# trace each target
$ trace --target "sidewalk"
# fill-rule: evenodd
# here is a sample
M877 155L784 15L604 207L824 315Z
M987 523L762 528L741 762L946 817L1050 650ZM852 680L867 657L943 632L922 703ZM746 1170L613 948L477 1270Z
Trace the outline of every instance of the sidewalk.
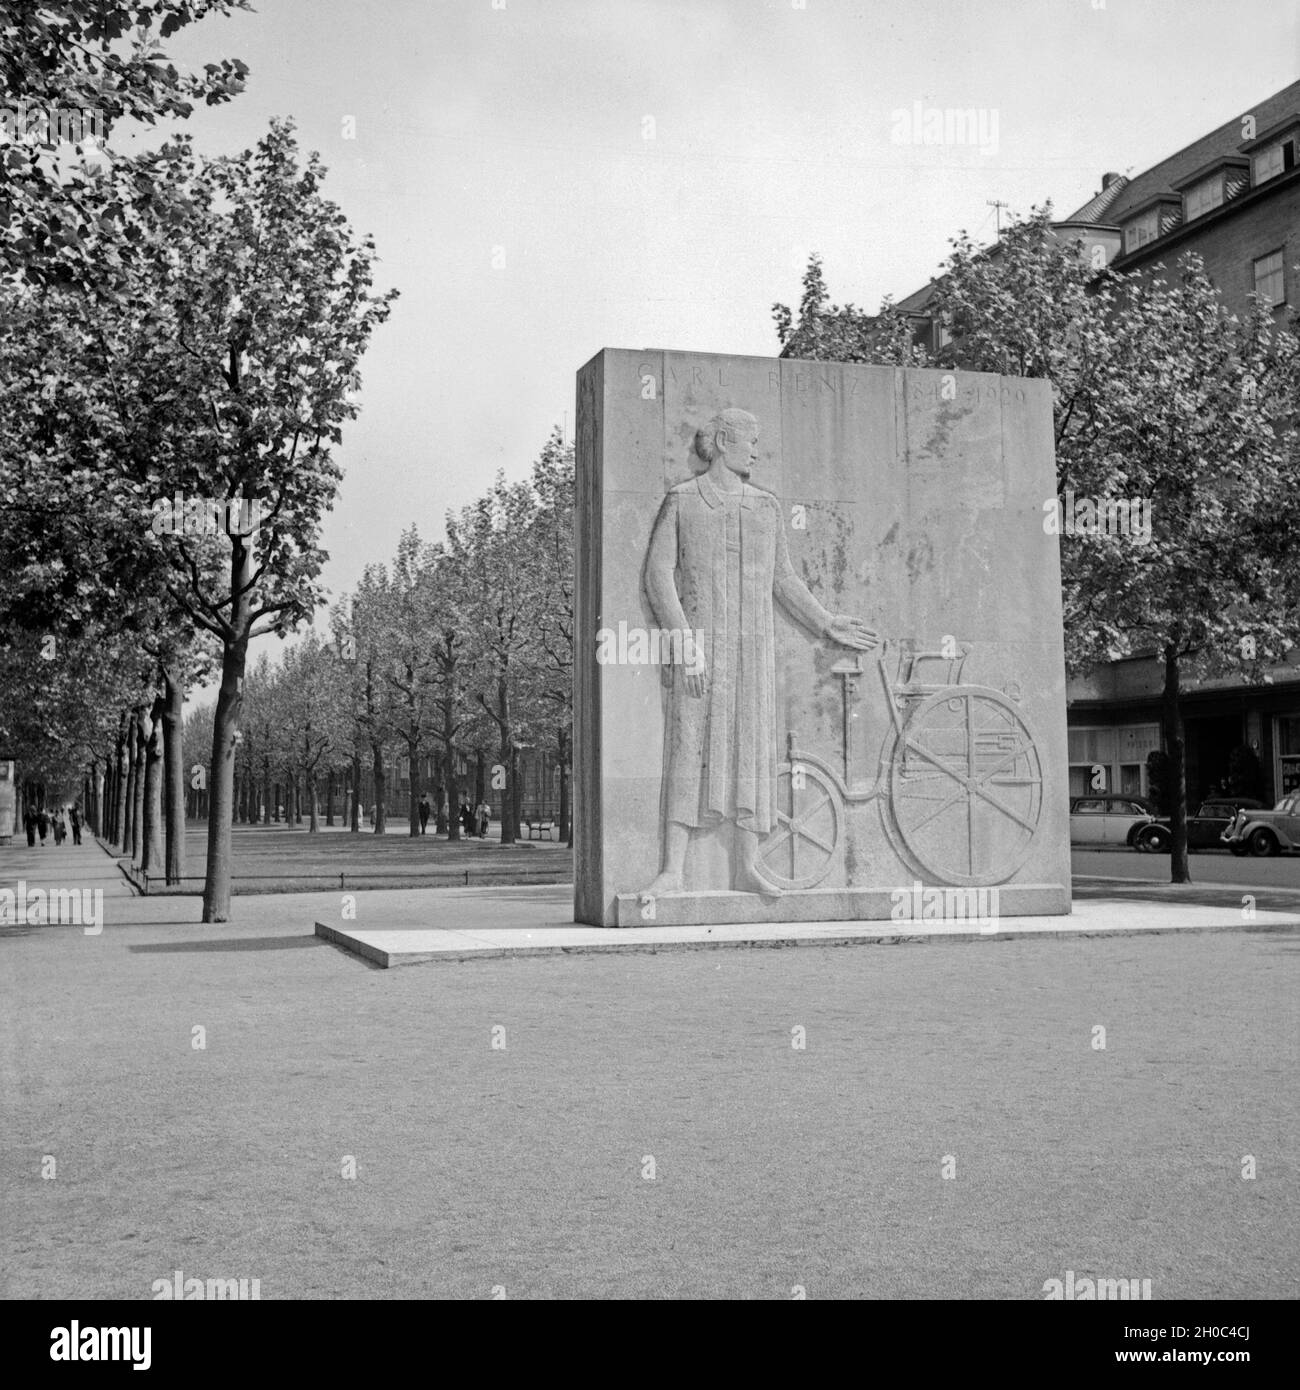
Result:
M1300 903L1265 892L1248 918L1237 892L1158 893L1130 884L1090 884L1076 897L1069 917L1004 917L983 926L969 920L829 922L597 928L573 923L571 884L322 891L239 895L233 899L230 922L202 925L199 897L137 897L107 852L90 841L80 847L15 848L0 853L0 890L24 879L30 889L103 889L103 928L128 949L158 940L161 927L167 939L229 941L316 937L383 968L426 961L587 952L636 952L725 947L746 948L1004 940L1017 937L1044 939L1210 931L1265 931L1300 926ZM0 924L0 933L44 928Z
M25 839L16 837L8 848L0 850L0 889L13 889L18 882L26 881L29 888L95 890L102 889L107 913L109 902L131 901L135 895L117 868L115 860L106 855L88 830L83 830L83 843L78 847L68 838L62 846L55 846L52 837L29 848Z

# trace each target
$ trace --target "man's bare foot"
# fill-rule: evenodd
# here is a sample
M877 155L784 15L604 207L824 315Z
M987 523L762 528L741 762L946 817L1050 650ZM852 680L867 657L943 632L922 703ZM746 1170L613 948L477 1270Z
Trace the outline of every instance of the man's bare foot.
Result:
M734 891L757 893L769 898L776 898L782 896L782 890L763 878L751 863L737 867L733 887Z
M660 896L671 893L681 893L683 889L682 875L665 870L658 875L650 884L638 893L638 899L643 901L648 898Z

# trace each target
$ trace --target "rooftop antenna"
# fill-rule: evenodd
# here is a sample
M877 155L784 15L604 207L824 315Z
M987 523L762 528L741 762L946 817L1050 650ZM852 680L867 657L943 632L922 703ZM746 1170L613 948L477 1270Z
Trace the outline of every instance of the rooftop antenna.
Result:
M1000 213L1002 209L1009 207L1009 203L999 200L986 200L986 205L995 208L995 216L996 236L1000 241Z

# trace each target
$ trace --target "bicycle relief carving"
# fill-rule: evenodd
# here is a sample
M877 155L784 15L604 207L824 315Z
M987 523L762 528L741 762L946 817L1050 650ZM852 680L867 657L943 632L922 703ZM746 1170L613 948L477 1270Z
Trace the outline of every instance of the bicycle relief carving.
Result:
M1042 813L1042 768L1034 735L1013 694L961 681L969 644L926 650L914 639L885 643L858 618L829 612L792 570L779 502L747 481L757 461L758 421L746 411L725 410L697 432L693 448L707 470L668 491L653 528L644 571L644 587L656 620L665 630L697 634L694 662L665 664L661 674L667 688L660 812L661 870L639 897L683 892L686 855L692 836L729 822L734 828L731 888L770 897L816 888L836 868L854 863L846 842L876 823L856 811L877 801L882 831L900 860L933 883L983 886L1007 881L1026 859ZM780 759L776 719L774 603L815 636L825 637L851 652L831 668L841 683L843 722L840 758L803 748L792 730ZM890 723L876 755L855 746L855 709L868 696L885 699Z
M932 883L957 886L987 886L1006 882L1027 859L1042 813L1043 772L1035 735L1018 705L1020 688L1013 680L1005 691L962 681L962 670L972 647L958 642L929 651L914 639L881 643L872 663L859 656L833 667L843 686L843 754L841 767L800 746L792 730L778 777L778 827L764 841L758 854L758 871L784 889L810 889L822 882L843 856L850 810L878 802L883 832L904 862ZM870 692L881 693L891 720L876 754L874 775L864 775L864 751L854 745L854 707Z

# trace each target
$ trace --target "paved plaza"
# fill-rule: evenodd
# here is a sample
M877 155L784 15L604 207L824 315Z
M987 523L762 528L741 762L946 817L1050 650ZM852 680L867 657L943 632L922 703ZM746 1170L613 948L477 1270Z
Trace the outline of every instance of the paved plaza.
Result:
M133 898L101 851L19 847L0 858L0 887L35 871L106 888L104 932L41 925L0 927L0 1052L5 1068L0 1148L6 1213L0 1295L149 1298L156 1279L257 1277L263 1297L785 1297L1042 1298L1044 1281L1075 1275L1151 1278L1154 1298L1293 1298L1299 1292L1296 1077L1300 928L1291 924L1105 937L1026 937L857 949L632 951L488 959L386 972L313 934L313 922L339 907L338 892L240 898L231 924L200 927L189 902ZM467 890L359 894L358 900L434 910ZM498 888L502 910L553 889Z

